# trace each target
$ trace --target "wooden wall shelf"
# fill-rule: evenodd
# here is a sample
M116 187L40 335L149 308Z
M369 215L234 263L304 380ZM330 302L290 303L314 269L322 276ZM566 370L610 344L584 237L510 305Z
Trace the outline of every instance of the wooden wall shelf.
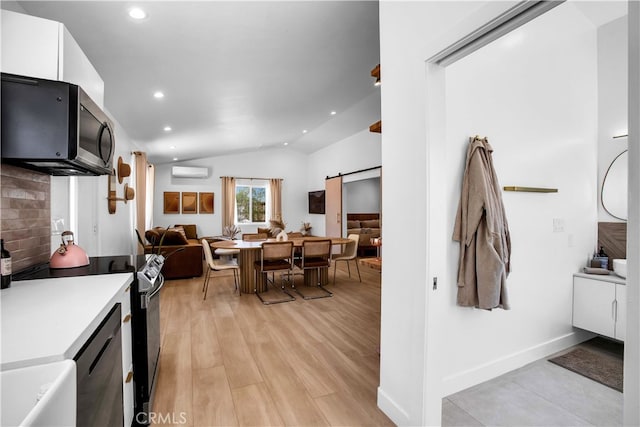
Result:
M382 133L382 125L381 121L377 121L377 122L371 125L370 126L369 128L370 132Z

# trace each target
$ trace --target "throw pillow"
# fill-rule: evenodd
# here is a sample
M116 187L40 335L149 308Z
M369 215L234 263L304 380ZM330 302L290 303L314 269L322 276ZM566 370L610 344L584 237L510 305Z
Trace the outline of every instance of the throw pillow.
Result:
M165 232L164 238L162 242L162 246L181 245L185 245L189 243L183 233L170 229Z
M149 244L153 245L157 245L159 243L160 239L160 235L157 230L153 229L152 229L145 231L145 237Z
M361 223L362 228L380 228L379 224L379 220L362 220Z
M183 236L186 242L187 238L184 228L181 226L175 226L172 228L170 228L166 231L172 231L177 232Z
M197 229L195 224L181 224L183 225L176 224L175 227L182 227L186 236L187 239L198 239L197 234Z
M358 220L347 220L347 228L350 229L360 228L360 221Z

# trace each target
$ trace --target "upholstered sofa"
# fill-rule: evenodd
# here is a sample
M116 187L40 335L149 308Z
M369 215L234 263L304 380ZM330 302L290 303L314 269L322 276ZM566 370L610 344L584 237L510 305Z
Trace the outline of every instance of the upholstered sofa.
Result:
M381 237L380 219L356 219L359 217L377 215L379 214L347 214L347 235L352 234L359 234L358 253L359 256L372 255L376 255L378 249L372 245L371 240L373 238Z
M167 279L175 279L197 277L201 277L203 270L203 253L201 243L198 238L195 224L189 225L179 225L166 229L162 227L156 227L145 232L145 238L147 241L145 245L145 253L159 253L167 257L164 265L162 271L163 276Z

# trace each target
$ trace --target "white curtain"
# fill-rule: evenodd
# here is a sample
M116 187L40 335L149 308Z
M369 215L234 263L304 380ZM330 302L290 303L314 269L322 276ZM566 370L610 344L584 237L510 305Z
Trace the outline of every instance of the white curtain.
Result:
M235 222L235 177L221 177L222 183L221 187L222 189L222 213L221 218L223 231L226 226L232 226Z

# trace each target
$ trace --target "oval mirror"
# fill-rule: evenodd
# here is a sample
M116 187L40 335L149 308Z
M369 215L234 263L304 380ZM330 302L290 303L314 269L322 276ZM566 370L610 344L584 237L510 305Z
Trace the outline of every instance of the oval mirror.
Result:
M628 155L626 149L614 159L606 172L603 183L601 193L601 201L605 210L614 217L623 220L627 221L627 204L628 182L627 178L628 174Z

